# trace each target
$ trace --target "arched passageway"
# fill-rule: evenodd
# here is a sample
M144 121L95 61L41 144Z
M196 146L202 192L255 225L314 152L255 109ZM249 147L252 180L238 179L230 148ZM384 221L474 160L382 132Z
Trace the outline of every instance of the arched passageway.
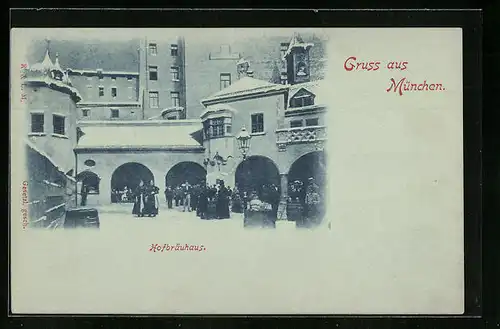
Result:
M251 156L240 163L235 172L235 182L240 192L245 192L250 193L255 190L260 195L264 186L274 185L280 192L280 177L278 168L272 160L263 156Z
M81 186L86 188L86 192L89 194L99 194L100 177L95 173L89 170L85 170L77 174L76 179L79 182L81 182Z
M144 182L154 181L154 177L151 171L145 166L139 163L127 163L118 167L113 173L111 179L111 203L124 202L132 202L132 192L136 190L141 181Z
M327 171L326 173L326 160L324 151L313 151L302 156L295 161L290 168L288 175L289 189L288 194L292 196L291 186L295 181L299 181L303 183L304 190L304 194L301 193L299 198L301 202L305 202L304 198L309 187L313 184L317 185L320 201L320 205L318 209L319 218L323 218L326 212L326 208L327 204L326 199Z
M291 166L288 175L288 181L292 182L296 180L302 181L306 185L310 177L312 177L317 185L321 188L325 188L326 184L326 160L324 151L313 151L302 156L295 161Z
M165 177L165 186L174 187L179 186L187 181L190 185L200 184L206 180L206 176L207 174L205 168L198 163L186 161L187 162L181 162L173 166L167 173Z

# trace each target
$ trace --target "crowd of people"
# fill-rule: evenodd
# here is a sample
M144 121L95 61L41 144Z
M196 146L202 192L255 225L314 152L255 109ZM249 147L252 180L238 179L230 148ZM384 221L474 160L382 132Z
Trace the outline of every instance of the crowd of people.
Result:
M258 186L252 186L240 189L236 186L233 190L230 186L225 186L224 181L218 180L216 184L209 185L204 182L191 184L187 181L176 186L166 186L164 191L165 199L168 209L176 208L185 212L195 212L200 219L226 219L231 217L231 213L244 213L248 210L253 210L256 205L266 208L272 218L277 219L281 195L278 187L274 184L265 184ZM159 196L160 189L151 181L145 183L141 181L138 187L133 191L126 186L116 198L116 202L133 202L132 214L138 217L155 217L159 212ZM321 217L322 206L320 189L311 177L306 183L297 180L289 184L288 195L288 203L300 204L303 218L312 218Z

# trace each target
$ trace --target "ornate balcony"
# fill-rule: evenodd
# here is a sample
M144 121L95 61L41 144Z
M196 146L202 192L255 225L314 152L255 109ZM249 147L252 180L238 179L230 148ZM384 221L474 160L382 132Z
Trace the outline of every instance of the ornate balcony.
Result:
M277 144L280 151L285 151L288 144L289 145L307 143L315 144L317 149L322 149L327 137L326 128L325 126L307 126L303 127L289 128L283 129L279 129L276 131L277 139Z

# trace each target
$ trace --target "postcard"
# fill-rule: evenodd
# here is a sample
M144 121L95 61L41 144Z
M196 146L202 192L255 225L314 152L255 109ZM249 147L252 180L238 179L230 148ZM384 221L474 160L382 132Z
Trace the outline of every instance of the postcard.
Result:
M105 28L14 28L11 33L11 216L10 220L11 302L13 314L377 314L462 314L464 310L464 209L463 177L462 30L457 28L204 28L109 29Z

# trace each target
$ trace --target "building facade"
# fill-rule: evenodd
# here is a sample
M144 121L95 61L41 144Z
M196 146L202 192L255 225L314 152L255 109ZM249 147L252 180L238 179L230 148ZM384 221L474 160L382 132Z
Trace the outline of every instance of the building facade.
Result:
M78 119L84 121L108 120L112 121L123 120L127 121L134 120L162 119L171 120L182 119L186 117L185 47L183 38L179 37L169 41L162 41L146 38L138 41L137 50L137 67L135 71L108 71L100 68L84 69L68 69L68 73L74 85L82 95L83 101L79 103Z
M204 150L201 139L201 123L197 120L147 120L143 121L88 121L80 123L81 136L75 150L76 155L77 179L89 186L88 205L100 205L113 203L112 192L128 189L135 190L141 181L146 182L151 181L163 191L169 179L178 182L188 180L192 183L207 174L203 166Z
M23 89L26 96L26 125L27 129L26 150L28 194L29 216L32 225L45 227L53 225L54 222L62 217L66 209L73 206L76 193L76 182L73 176L75 172L75 159L73 151L77 143L77 104L81 99L78 90L72 86L71 80L66 71L61 68L56 54L55 62L52 62L48 49L42 62L34 64L26 69Z
M328 37L318 34L309 34L298 36L299 40L293 34L288 36L268 36L261 38L243 38L234 40L230 43L221 39L215 43L211 40L205 43L198 39L187 39L186 46L187 102L188 114L189 118L197 118L206 110L199 101L218 92L246 76L252 77L256 79L277 84L288 84L288 69L285 55L291 43L313 44L315 47L309 47L307 51L311 82L324 79L325 58L325 45Z
M263 184L273 184L280 189L282 200L286 200L289 182L299 180L303 182L312 177L323 187L326 180L326 158L324 152L324 145L326 141L326 105L322 102L320 90L323 80L311 81L311 67L309 51L314 45L305 42L296 34L289 44L284 56L287 84L278 84L246 76L241 78L233 84L201 101L205 109L201 116L204 128L204 143L208 177L210 182L222 179L230 186L236 186L240 189L249 190ZM250 147L244 157L240 151L237 137L239 132L244 129L251 135ZM222 165L210 159L223 159Z
M168 41L152 39L147 37L140 41L139 50L140 68L139 66L140 89L144 114L144 119L157 118L164 118L169 120L186 118L186 98L185 43L183 38L179 37Z

